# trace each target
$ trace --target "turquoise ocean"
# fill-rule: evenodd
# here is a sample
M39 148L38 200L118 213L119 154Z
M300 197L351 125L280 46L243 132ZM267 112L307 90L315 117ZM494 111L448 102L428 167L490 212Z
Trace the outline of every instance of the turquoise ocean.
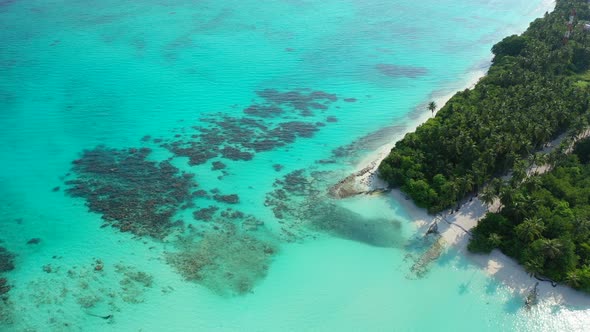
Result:
M0 0L0 245L8 251L15 267L0 274L11 287L0 302L0 331L581 331L590 326L590 306L571 307L542 303L530 311L523 308L523 300L450 248L419 274L412 267L428 247L400 203L381 195L333 200L326 189L350 173L375 150L404 134L429 115L425 105L432 99L466 87L475 74L489 66L491 46L505 36L524 31L530 22L553 8L551 1L535 0L418 1L400 0L137 0Z

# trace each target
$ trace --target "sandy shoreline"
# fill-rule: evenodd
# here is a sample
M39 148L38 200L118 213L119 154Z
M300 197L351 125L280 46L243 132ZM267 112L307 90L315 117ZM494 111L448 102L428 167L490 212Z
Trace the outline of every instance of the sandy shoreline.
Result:
M434 101L438 107L436 112L447 103L456 92L466 89L472 89L478 82L483 77L487 74L488 67L470 71L462 81L464 84L432 92L429 97L428 101L415 107L417 111L423 110L421 115L414 117L415 120L408 124L404 131L393 137L390 142L381 146L365 157L358 162L354 172L330 189L330 193L335 197L344 198L370 190L387 187L387 185L380 179L376 175L378 167L382 160L385 159L397 141L401 140L407 133L415 131L420 125L433 116L427 109L427 105L429 101Z
M469 236L463 229L469 230L476 226L478 220L484 216L488 208L477 198L473 198L473 200L463 205L459 211L449 216L449 211L442 212L446 221L439 222L439 231L447 246L453 247L469 259L469 261L479 266L488 274L504 284L515 293L525 297L537 281L533 278L513 259L503 254L497 249L488 255L474 254L468 252L467 247ZM590 296L561 284L554 287L548 282L539 282L539 300L550 304L560 304L574 306L587 306L590 302ZM425 210L418 207L410 200L406 200L403 194L398 190L391 191L391 197L400 203L411 218L418 226L420 231L424 234L436 216L429 215Z
M358 164L356 169L358 171L370 165L374 166L372 173L376 170L382 160L386 157L397 141L401 140L407 133L413 132L422 124L432 117L432 113L428 111L427 106L428 102L434 101L438 107L435 113L443 106L459 91L466 89L472 89L479 81L483 77L487 74L488 67L470 71L461 81L465 83L454 88L448 88L441 90L435 91L431 94L426 102L417 106L415 110L422 111L422 115L417 116L414 121L411 121L406 128L405 131L395 136L391 142L382 146L361 160Z
M451 214L449 210L443 212L444 220L439 222L438 230L447 246L453 247L468 258L472 262L480 267L489 275L500 281L514 292L525 297L538 280L533 278L515 261L496 249L490 255L481 255L468 252L467 247L469 236L466 232L476 226L478 221L487 214L487 208L478 198L474 198L462 206L458 212ZM359 162L354 172L341 187L345 187L350 192L360 192L387 187L385 183L376 176L377 169L381 161L386 157L397 141L401 139L406 133L415 131L417 127L431 117L425 104L417 106L417 110L423 109L424 113L416 118L407 128L405 132L401 133L388 144L381 147ZM562 304L574 306L587 306L590 302L590 296L563 285L553 286L548 282L539 282L539 300L548 304ZM393 190L389 195L403 206L420 231L425 232L434 220L435 216L430 215L423 209L418 207L398 190ZM458 91L463 89L454 89L452 91L444 90L433 92L428 100L434 100L440 109ZM482 77L486 75L488 68L471 71L467 76L463 88L473 88ZM555 3L548 0L541 5L544 12L553 10Z
M469 237L465 230L470 231L488 211L485 205L478 198L474 198L462 206L458 212L452 214L447 210L441 213L444 219L438 223L438 230L444 241L446 246L455 248L473 263L479 266L488 274L504 284L515 293L525 297L537 281L533 278L514 260L495 249L490 255L471 254L467 249ZM590 295L580 292L561 284L553 288L550 282L539 282L539 300L545 302L550 305L555 304L561 304L573 306L587 306L590 302ZM394 188L388 195L400 204L418 227L420 232L425 233L436 217L428 214L426 210L418 207L399 190ZM387 156L389 149L379 149L369 158L370 162L363 164L364 168L371 166L373 172L367 172L362 176L354 178L354 183L356 190L363 191L386 187L385 183L377 177L375 172L381 160Z

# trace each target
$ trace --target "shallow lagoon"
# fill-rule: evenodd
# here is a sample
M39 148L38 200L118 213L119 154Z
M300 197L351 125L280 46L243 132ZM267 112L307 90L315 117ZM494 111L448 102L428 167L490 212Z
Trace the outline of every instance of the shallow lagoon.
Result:
M66 1L10 1L0 4L0 126L0 161L0 244L15 254L15 269L4 274L13 287L1 312L5 330L291 330L472 330L577 330L590 320L587 308L565 308L544 304L529 313L521 308L522 301L450 249L431 265L422 279L411 274L411 267L424 251L411 221L398 203L380 196L333 201L325 196L327 186L345 176L371 151L396 138L430 114L423 105L431 99L461 88L489 61L491 44L509 34L522 30L552 5L542 1L461 1L451 4L438 1L197 1ZM165 234L120 228L121 205L103 205L117 183L117 202L128 205L127 215L155 206L151 220L166 220ZM157 195L128 191L137 187L163 189L184 174L192 174L191 197L169 202L170 191ZM73 163L101 145L120 154L101 157L103 166L80 172ZM196 249L198 262L187 276L169 258ZM209 221L194 218L195 211L218 207ZM73 181L83 180L89 190L72 196ZM132 176L137 170L150 173L150 177ZM224 248L222 241L231 241L236 247ZM26 244L32 238L42 239L36 244Z

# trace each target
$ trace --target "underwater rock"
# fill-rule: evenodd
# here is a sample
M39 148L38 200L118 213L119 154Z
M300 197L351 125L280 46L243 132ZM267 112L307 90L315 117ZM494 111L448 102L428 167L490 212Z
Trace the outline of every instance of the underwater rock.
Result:
M35 245L40 243L41 241L41 239L39 238L32 238L26 242L28 243L26 244L31 245Z
M53 272L53 268L52 268L51 264L45 264L47 265L43 265L42 270L47 273L51 273Z
M104 269L104 264L102 260L101 259L97 259L94 264L94 271L99 272L103 271Z

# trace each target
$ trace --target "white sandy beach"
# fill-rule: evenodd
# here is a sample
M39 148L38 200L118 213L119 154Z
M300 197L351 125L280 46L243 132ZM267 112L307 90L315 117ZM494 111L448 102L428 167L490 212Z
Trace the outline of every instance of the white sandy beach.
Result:
M514 292L525 297L538 280L533 278L514 260L495 249L490 255L472 254L467 249L470 235L465 231L470 231L488 211L487 207L478 198L475 198L461 206L460 211L450 214L451 210L447 210L441 213L444 219L438 223L438 230L447 246L452 246L469 259L473 263L480 266L488 275L492 276L503 283ZM590 295L580 292L561 284L556 287L552 286L550 282L539 282L539 300L544 301L548 304L562 304L576 306L590 304ZM420 232L425 233L436 217L428 214L426 210L418 207L399 190L395 189L390 192L391 197L402 205L418 228ZM385 183L374 175L381 160L388 154L380 149L371 157L376 158L367 164L374 166L373 172L367 173L363 176L357 177L355 183L357 189L371 190L386 187ZM366 163L361 166L367 167Z
M515 261L496 249L489 255L472 254L466 250L470 235L465 232L475 227L480 219L484 217L488 210L478 198L474 198L462 206L458 212L451 214L449 210L443 212L445 221L439 222L439 232L448 246L454 247L471 261L478 265L490 275L502 282L513 291L524 296L529 292L537 281L533 278ZM346 186L349 190L361 192L386 187L385 183L376 176L378 166L398 140L402 138L408 132L412 132L422 123L432 116L424 104L417 107L424 109L424 114L420 116L408 127L406 132L402 133L390 143L383 146L359 162L356 170L360 175L351 178ZM580 292L561 284L554 288L550 282L539 282L539 300L544 301L548 304L583 305L588 305L590 301L590 295ZM421 231L425 233L434 220L435 216L430 215L423 209L418 207L399 190L393 190L390 194L392 198L401 203ZM428 100L434 100L440 109L457 91L435 91ZM470 72L466 78L464 88L473 88L480 78L486 74L487 69ZM553 7L555 1L546 1L546 8ZM534 171L541 172L546 171L547 167L537 167ZM550 148L559 145L559 141L555 140Z
M502 282L513 291L525 297L537 281L533 278L514 260L497 250L488 255L473 254L467 251L469 236L462 228L469 230L476 226L478 221L486 214L487 208L477 197L470 202L464 204L459 211L451 215L448 210L443 213L447 222L439 222L439 231L447 245L454 247L471 261L480 266L491 276ZM539 301L546 301L550 304L563 304L575 306L590 304L590 296L560 284L553 288L550 282L539 282ZM415 206L411 200L406 200L403 194L398 190L393 190L391 194L392 198L400 202L417 225L424 233L435 217L430 215L424 210Z
M478 221L486 215L488 209L478 198L474 198L462 206L458 212L450 214L451 209L441 213L445 220L438 223L438 230L447 245L455 248L472 262L480 266L488 275L492 276L503 283L514 292L524 297L528 294L537 281L528 274L516 261L497 250L488 255L472 254L467 249L470 234L465 233L477 225ZM575 306L590 304L590 295L580 292L561 284L554 288L550 282L539 282L539 301L546 301L547 305L560 304ZM358 171L372 165L371 171L355 178L353 186L360 191L372 190L386 187L385 183L380 179L376 175L378 165L387 155L394 143L383 147L359 163ZM428 214L426 210L418 207L399 190L395 189L390 192L391 198L397 201L402 205L421 232L425 233L436 217ZM451 96L437 98L437 103L442 106ZM548 168L536 168L537 173L544 171ZM559 142L552 142L551 147L557 146ZM477 80L472 82L470 86L475 84Z

